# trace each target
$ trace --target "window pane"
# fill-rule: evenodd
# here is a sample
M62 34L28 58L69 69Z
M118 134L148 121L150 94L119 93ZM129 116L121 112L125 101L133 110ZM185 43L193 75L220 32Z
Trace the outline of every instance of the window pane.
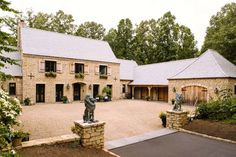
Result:
M101 75L107 75L107 66L101 65L99 67L99 71Z
M75 73L84 73L84 64L75 63Z
M9 95L16 95L16 83L9 83Z
M56 61L45 61L45 72L56 72Z

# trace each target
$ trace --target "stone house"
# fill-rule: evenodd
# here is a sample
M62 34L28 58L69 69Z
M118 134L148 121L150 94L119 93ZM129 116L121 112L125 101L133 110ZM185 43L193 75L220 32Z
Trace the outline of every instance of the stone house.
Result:
M22 100L28 97L35 103L53 103L61 100L62 96L67 96L70 101L82 100L88 94L94 97L98 95L104 95L103 91L104 87L110 87L112 90L112 99L128 98L170 102L175 96L175 92L184 94L185 102L192 104L202 101L207 101L217 98L220 90L227 88L231 89L236 96L236 66L231 63L219 54L213 50L209 50L197 58L173 61L144 65L139 65L134 61L118 59L115 56L107 42L51 32L25 27L24 23L20 23L18 34L18 46L19 52L6 53L5 56L18 60L21 66L11 65L7 65L1 71L14 76L14 79L2 83L1 87L12 95Z

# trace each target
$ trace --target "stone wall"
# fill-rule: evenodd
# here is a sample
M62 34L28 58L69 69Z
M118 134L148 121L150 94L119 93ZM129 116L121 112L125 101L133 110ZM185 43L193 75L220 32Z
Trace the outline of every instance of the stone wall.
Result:
M15 77L14 79L8 80L1 83L2 84L1 87L4 91L9 92L9 83L16 83L16 95L12 97L15 97L19 99L21 101L23 101L23 97L22 84L22 77Z
M73 83L81 83L82 87L81 88L81 97L82 101L86 94L93 94L93 84L99 84L99 94L102 95L102 91L104 87L108 85L112 85L112 99L120 99L120 82L119 63L98 62L96 61L80 60L63 58L53 57L42 56L30 55L23 54L23 61L22 65L23 71L23 97L30 97L34 103L36 100L36 84L45 84L45 102L50 103L55 103L55 88L56 84L64 84L64 95L68 97L73 102ZM56 61L62 65L62 68L61 72L57 72L56 78L50 78L46 77L44 72L40 72L39 68L40 62L45 60ZM79 79L75 78L75 74L70 71L70 65L74 63L83 63L87 68L88 72L83 79ZM111 75L108 76L107 79L101 79L99 75L95 73L95 67L101 65L106 65L111 68ZM31 72L34 76L31 80L28 76Z
M166 127L169 128L174 129L178 129L182 127L188 123L188 121L187 112L185 111L177 111L169 110L168 112L167 110L166 119L167 117L166 122L167 120Z
M175 97L175 92L174 94L173 89L174 87L177 93L182 93L182 88L187 86L191 86L196 85L194 86L199 86L207 88L207 99L208 101L212 99L214 100L217 99L218 95L215 92L216 87L219 91L220 90L228 88L232 89L234 92L234 86L236 83L236 79L224 78L212 78L208 79L191 79L173 80L169 80L169 92L168 90L169 95L168 102L171 103L171 99L174 99Z
M80 136L80 141L82 146L90 148L104 148L104 134L105 122L100 121L102 122L90 123L83 123L83 120L79 120L81 121L76 121L74 122L75 126L75 128L74 132Z

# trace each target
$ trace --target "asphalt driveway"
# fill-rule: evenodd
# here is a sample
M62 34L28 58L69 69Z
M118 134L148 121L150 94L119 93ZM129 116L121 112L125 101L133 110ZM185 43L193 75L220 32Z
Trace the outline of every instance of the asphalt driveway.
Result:
M95 118L96 119L106 122L105 129L105 140L108 141L137 135L142 134L146 132L157 130L162 128L161 121L158 116L160 112L165 111L173 107L164 102L157 102L137 100L116 100L118 101L96 103ZM78 102L74 102L70 104L55 103L57 104L39 104L31 106L23 106L23 113L20 119L22 122L20 128L25 131L29 131L31 134L30 139L36 139L45 138L67 134L71 134L71 127L74 125L72 121L82 119L83 113L85 108L83 103ZM195 108L187 106L183 106L183 109L189 110L193 110Z
M206 138L181 132L177 132L177 133L170 134L165 136L163 136L149 140L122 147L111 150L113 152L123 157L179 157L235 157L236 155L236 144L233 144Z

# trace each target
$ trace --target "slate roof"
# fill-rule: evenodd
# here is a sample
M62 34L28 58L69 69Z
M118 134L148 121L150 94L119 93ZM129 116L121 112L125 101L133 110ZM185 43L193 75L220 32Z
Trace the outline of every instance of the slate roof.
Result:
M130 60L118 59L118 60L120 64L120 79L123 80L134 80L134 71L137 66L138 66L136 62L132 60Z
M18 52L6 52L0 55L3 55L1 56L12 58L10 59L18 60L18 62L16 63L20 64L20 66L18 65L11 65L7 63L6 62L5 67L1 68L0 71L6 74L9 74L13 76L22 76L21 60L20 62L21 58L21 54Z
M48 56L61 57L79 59L89 60L96 61L100 61L118 63L118 61L110 47L108 43L104 41L96 40L85 38L69 35L53 32L46 31L32 28L25 27L21 27L21 44L22 52L25 54L39 55Z
M209 49L197 59L185 68L169 79L180 79L199 78L236 78L236 66L230 62L218 53L216 51L212 50Z
M139 66L135 68L134 77L134 81L129 85L168 85L168 78L174 75L185 68L190 64L196 60L196 58L192 58L194 59L189 59L174 61L165 62L161 63L151 64Z

